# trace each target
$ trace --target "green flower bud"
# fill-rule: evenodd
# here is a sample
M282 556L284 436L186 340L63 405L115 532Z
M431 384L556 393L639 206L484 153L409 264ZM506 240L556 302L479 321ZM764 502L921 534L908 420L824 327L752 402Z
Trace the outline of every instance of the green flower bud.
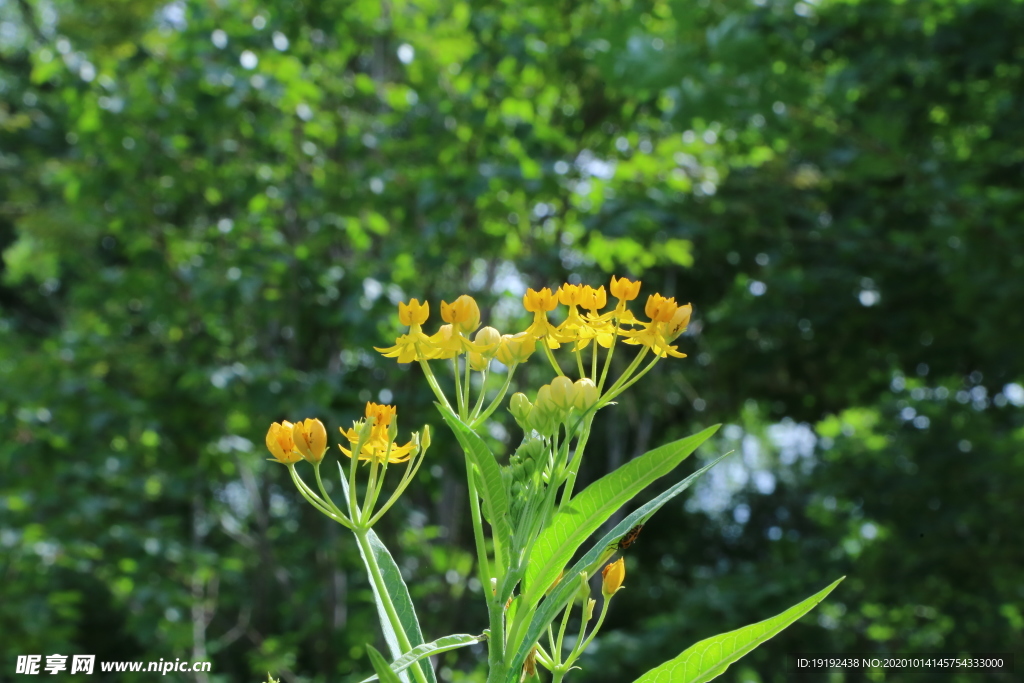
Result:
M599 393L596 385L590 378L584 378L577 381L574 385L575 393L573 405L577 410L586 411L596 404L599 398Z
M530 411L533 407L526 395L518 391L511 397L509 410L519 425L525 429Z
M573 405L576 393L575 387L570 379L564 376L560 376L553 379L550 385L550 398L553 405L557 407L560 411L566 411Z

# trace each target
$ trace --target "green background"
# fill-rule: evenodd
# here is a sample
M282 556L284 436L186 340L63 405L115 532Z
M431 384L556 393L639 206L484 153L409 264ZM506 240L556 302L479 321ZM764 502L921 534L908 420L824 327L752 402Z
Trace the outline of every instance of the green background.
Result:
M524 287L606 283L609 273L643 278L644 288L694 303L694 322L679 344L690 358L668 360L607 411L590 443L582 476L586 482L654 446L720 421L726 425L696 460L737 449L697 487L654 517L627 556L626 585L577 680L624 683L702 638L774 615L844 574L849 577L817 610L727 671L721 681L786 682L786 652L885 653L1014 652L1024 668L1024 231L1024 3L1008 0L812 1L287 1L1 0L0 31L0 679L12 678L17 654L95 654L99 660L212 659L211 681L347 681L370 670L363 643L382 643L354 540L303 502L261 444L270 421L318 416L333 430L360 416L365 400L396 401L402 434L439 419L418 367L400 366L372 351L400 333L395 304L414 296L437 304L469 291L502 332L526 327L519 300ZM475 581L461 455L443 427L416 482L377 528L406 572L428 639L485 628L483 601ZM481 681L482 652L461 649L438 662L443 680ZM955 681L1012 680L984 674L907 672L820 680ZM499 410L492 445L507 452L520 438L508 414ZM520 387L549 381L543 362L529 363Z

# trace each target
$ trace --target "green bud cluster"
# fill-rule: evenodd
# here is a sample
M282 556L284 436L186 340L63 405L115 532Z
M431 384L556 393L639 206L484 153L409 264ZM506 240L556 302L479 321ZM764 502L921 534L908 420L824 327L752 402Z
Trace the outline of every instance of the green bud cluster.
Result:
M558 376L550 384L542 386L538 391L535 402L531 403L525 394L517 393L512 396L509 410L521 428L528 434L533 431L547 437L555 435L560 424L569 424L572 419L590 409L598 402L600 395L595 383L590 378L583 378L574 383L568 377Z
M510 513L513 524L518 524L527 506L529 493L536 490L537 474L538 469L542 469L548 465L548 458L547 447L542 438L527 438L510 458L508 466L502 468L502 477L510 502Z

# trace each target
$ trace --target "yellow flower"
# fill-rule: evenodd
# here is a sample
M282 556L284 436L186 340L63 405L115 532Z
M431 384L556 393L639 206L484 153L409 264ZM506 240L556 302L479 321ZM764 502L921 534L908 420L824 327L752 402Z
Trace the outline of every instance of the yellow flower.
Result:
M678 308L674 298L666 298L656 293L649 296L645 308L645 312L652 322L666 322L670 321Z
M596 316L598 311L606 306L607 302L607 297L605 289L603 285L596 290L587 284L582 289L579 299L579 305L588 310L591 314Z
M538 291L529 288L523 298L523 302L524 306L528 312L539 313L544 313L552 311L557 305L557 300L549 288L545 287Z
M437 356L430 339L420 328L429 316L429 304L425 302L421 305L415 297L408 304L399 303L399 318L402 323L411 327L409 332L398 337L394 346L385 348L373 347L386 357L397 358L399 363L429 360Z
M535 340L543 340L548 347L553 349L559 348L560 344L556 337L558 330L547 319L546 313L554 309L557 305L558 301L549 288L544 287L539 292L529 288L523 298L524 306L528 312L534 313L534 321L524 332Z
M602 572L602 593L606 599L614 595L617 591L621 589L625 574L624 558L620 557L617 561L607 564Z
M477 303L470 295L461 295L451 304L441 301L441 315L444 322L452 324L459 332L468 333L480 326L480 311Z
M577 345L581 348L585 347L591 339L596 339L597 343L603 347L608 348L614 343L615 328L609 321L609 316L603 316L598 312L607 305L607 295L603 285L596 290L587 284L582 289L579 304L589 312L584 316L585 324L579 331L581 342Z
M581 330L586 326L586 322L578 312L577 307L581 302L582 287L566 283L558 289L557 294L558 300L569 307L567 318L558 326L556 338L559 342L572 342L581 340ZM578 344L577 348L581 348L587 344Z
M621 332L625 339L625 343L647 346L657 355L663 358L669 356L683 358L687 355L677 351L677 347L669 344L684 329L689 320L690 306L679 307L673 298L666 298L657 293L649 296L645 311L652 321L642 324L641 329Z
M610 290L612 295L618 299L615 309L611 313L604 315L605 319L614 319L620 323L634 324L638 322L631 312L626 306L626 302L634 299L638 296L641 284L640 280L633 282L625 278L617 278L613 275L610 282Z
M318 419L308 418L303 421L294 424L292 432L295 448L310 462L315 464L321 462L327 449L327 435L325 427Z
M626 278L617 278L613 275L610 282L610 290L612 295L621 301L628 301L637 298L641 285L641 281L632 282Z
M293 464L302 459L302 455L296 451L293 436L293 424L284 420L280 423L272 423L266 435L266 445L275 459L284 464Z
M487 350L487 346L470 341L454 324L449 323L440 327L438 333L428 338L434 354L431 358L442 359L450 359L464 353L480 353Z
M413 440L402 446L395 444L393 438L394 430L390 428L397 411L396 407L368 402L366 406L366 417L374 420L369 436L361 446L357 459L366 461L375 460L380 462L386 459L390 463L399 463L408 461L415 446ZM357 423L351 430L340 429L340 433L347 438L353 447L359 442L361 424ZM339 445L343 453L350 458L354 456L351 451Z
M398 303L400 322L406 326L421 325L426 322L429 316L429 303L425 302L421 304L417 299L413 298L407 303Z

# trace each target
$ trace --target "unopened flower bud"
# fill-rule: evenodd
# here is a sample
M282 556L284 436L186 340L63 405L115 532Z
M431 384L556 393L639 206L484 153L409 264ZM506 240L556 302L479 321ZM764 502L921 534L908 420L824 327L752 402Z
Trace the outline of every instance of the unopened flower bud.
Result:
M579 600L585 604L586 601L589 597L591 592L589 582L589 578L586 572L582 572L579 576L579 581L580 585L575 596L575 599Z
M519 425L525 429L528 417L533 406L526 395L518 391L511 397L509 410Z
M596 404L599 398L599 393L596 385L590 378L583 378L574 383L575 391L573 406L580 411L586 411Z
M295 450L293 434L293 424L287 421L279 423L273 423L268 430L265 441L268 449L276 460L285 464L293 464L302 459L302 455Z
M552 404L557 407L560 411L566 411L572 406L575 395L575 389L573 383L568 377L562 376L558 376L551 381L550 386L550 396Z
M666 326L666 339L671 342L683 332L685 331L689 323L692 312L692 306L689 304L678 307Z
M602 586L602 593L606 599L615 594L622 586L625 574L624 558L620 557L617 561L607 564L602 572L603 581Z
M315 464L322 461L327 447L327 435L325 427L318 419L308 418L303 421L294 424L292 430L293 440L296 448L306 460Z
M593 614L596 604L596 599L588 599L584 608L583 613L583 618L584 622L589 622L593 618Z
M536 346L536 339L522 332L515 335L503 335L500 340L496 354L497 360L507 366L511 366L517 363L521 363L527 360L534 351Z

